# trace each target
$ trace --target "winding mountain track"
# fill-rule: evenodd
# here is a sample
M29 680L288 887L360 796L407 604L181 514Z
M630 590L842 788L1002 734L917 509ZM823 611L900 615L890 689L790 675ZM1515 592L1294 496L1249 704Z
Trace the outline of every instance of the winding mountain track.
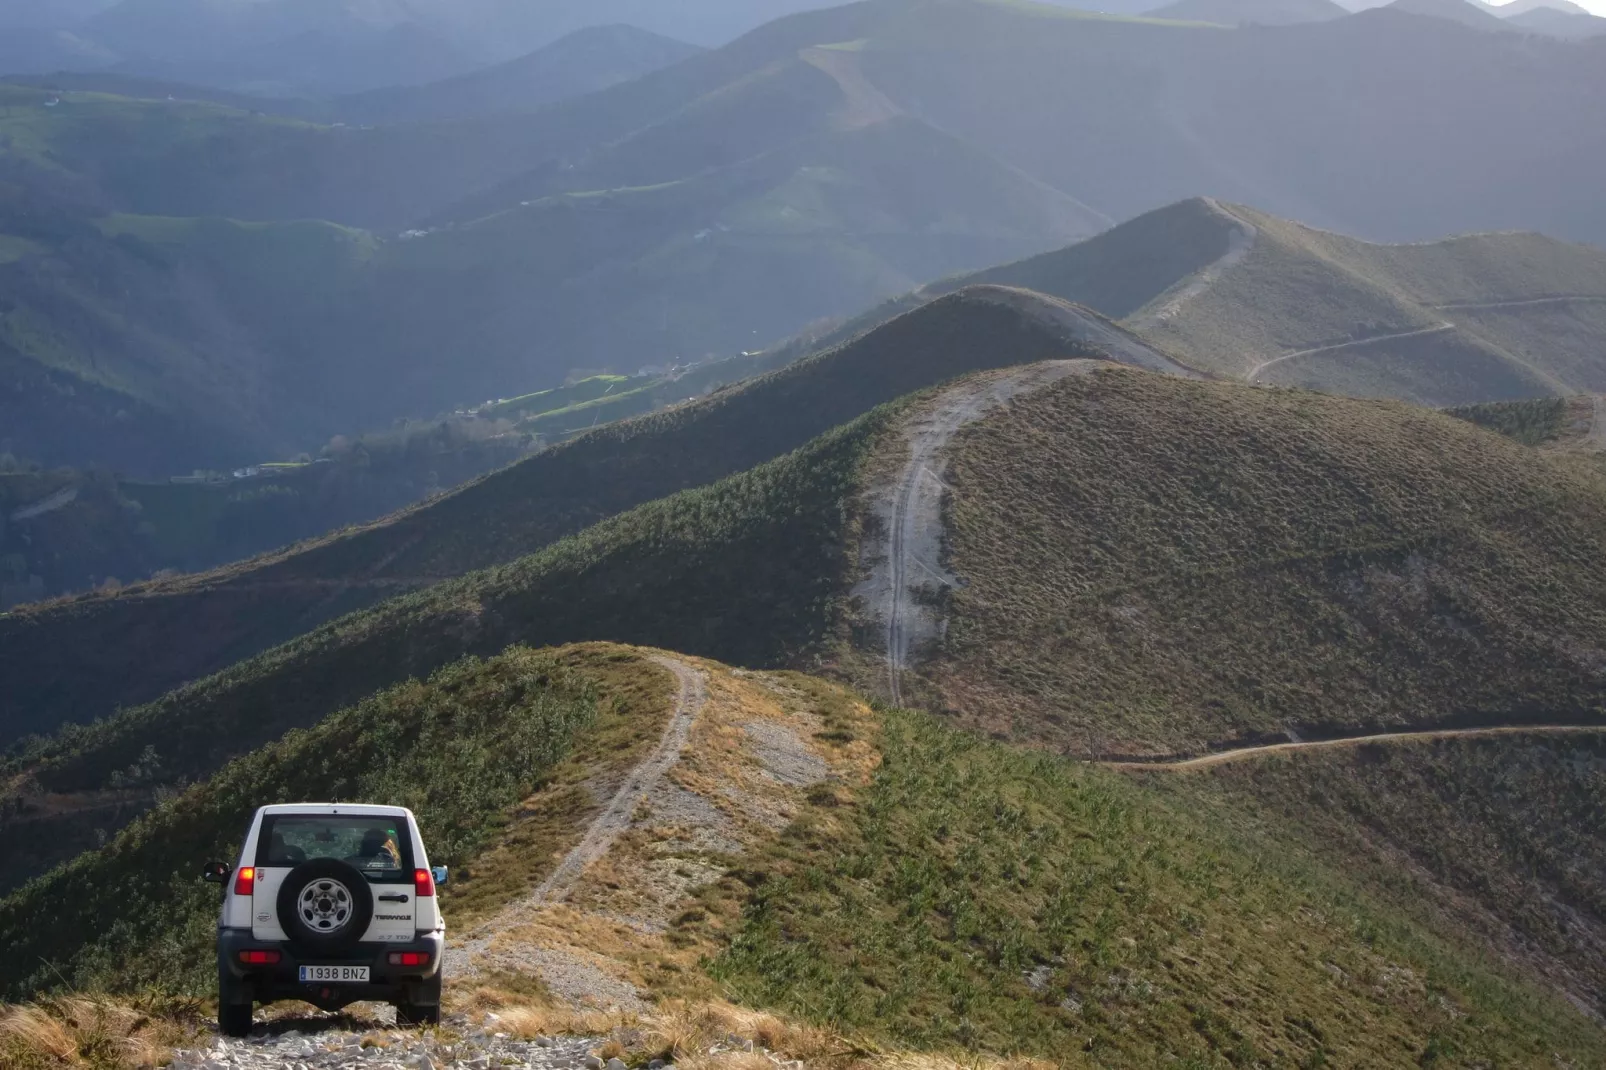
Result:
M1295 359L1370 346L1388 342L1433 335L1455 330L1456 326L1450 323L1444 323L1437 326L1359 339L1288 353L1264 362L1252 369L1247 376L1247 381L1253 383L1269 368Z
M1228 239L1228 248L1221 257L1192 276L1181 289L1169 295L1161 295L1161 304L1152 312L1140 313L1131 320L1137 327L1151 327L1177 317L1188 303L1212 287L1219 278L1248 257L1259 237L1259 228L1236 214L1213 198L1204 198L1207 204L1232 224Z
M857 53L843 48L813 47L799 53L802 60L835 80L843 96L843 104L835 118L840 128L848 130L860 129L896 118L904 114L902 109L866 77L860 65Z
M596 817L582 839L531 897L531 906L562 902L587 868L602 858L629 827L638 799L656 788L679 759L689 737L691 726L708 701L706 682L702 674L685 662L665 656L654 656L651 660L671 672L677 679L679 690L675 711L656 749L628 775L601 814Z
M1382 343L1432 335L1458 329L1454 323L1446 322L1437 326L1359 339L1287 353L1259 364L1247 375L1247 381L1254 383L1268 369L1281 363L1299 358L1361 348ZM1425 306L1439 312L1491 310L1510 308L1606 302L1606 295L1565 295L1542 297L1503 299L1449 303Z
M1559 295L1555 296L1509 299L1498 299L1468 302L1455 302L1428 306L1437 311L1472 310L1495 310L1506 308L1539 306L1557 304L1590 303L1606 303L1606 295Z
M888 533L883 555L873 565L870 575L853 593L876 608L883 625L888 697L894 705L902 702L901 681L916 646L939 636L943 624L935 612L921 605L916 595L922 585L956 586L958 582L941 564L944 453L956 432L1011 399L1074 374L1084 374L1100 366L1100 359L1052 361L997 371L962 381L941 394L922 415L911 420L906 431L910 457L898 477L884 493L878 511ZM1098 350L1104 360L1196 380L1203 376L1117 326L1069 303L1037 293L1003 286L977 286L964 291L973 299L1012 308L1051 327L1068 341Z
M1055 361L1015 368L961 382L939 396L924 415L912 421L907 430L909 457L886 499L882 512L888 534L885 556L855 593L878 607L884 624L888 695L894 706L902 702L901 679L918 640L934 637L941 626L915 600L915 585L924 576L948 587L958 582L941 565L943 462L940 456L958 431L1014 397L1075 374L1085 374L1099 365L1092 361Z
M1606 733L1606 725L1516 725L1475 728L1380 733L1323 740L1290 742L1229 750L1192 758L1169 761L1130 761L1108 760L1098 763L1110 768L1140 771L1164 770L1169 771L1196 770L1275 754L1354 747L1369 744L1503 736L1527 734L1553 735L1598 734Z
M471 938L447 952L445 965L458 975L472 968L474 961L487 953L495 936L527 920L535 909L565 901L588 867L603 858L630 826L639 799L655 790L678 761L687 744L691 727L708 702L707 684L702 672L682 660L657 654L650 659L673 674L679 686L675 710L656 748L627 775L601 812L593 820L580 841L531 895L506 907Z

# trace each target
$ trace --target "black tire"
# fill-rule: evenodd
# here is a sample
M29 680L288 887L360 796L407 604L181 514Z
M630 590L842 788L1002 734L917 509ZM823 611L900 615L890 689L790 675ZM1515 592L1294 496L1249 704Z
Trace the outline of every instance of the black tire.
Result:
M353 866L335 859L315 859L297 866L287 875L275 899L281 925L292 943L300 948L316 953L340 952L356 944L368 929L374 912L373 894L367 880Z
M443 987L443 972L438 972L435 976L419 984L409 992L409 999L395 1002L398 1024L405 1026L439 1026L441 1018L441 998Z
M250 990L245 983L224 972L220 972L218 990L219 1003L218 1012L219 1031L225 1036L239 1038L249 1036L253 1023L253 1006Z

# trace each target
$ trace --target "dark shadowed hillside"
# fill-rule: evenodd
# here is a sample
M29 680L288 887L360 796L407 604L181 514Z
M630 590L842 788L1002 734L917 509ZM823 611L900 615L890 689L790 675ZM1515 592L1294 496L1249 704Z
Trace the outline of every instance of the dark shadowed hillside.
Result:
M1314 847L1329 864L1349 872L1420 919L1441 918L1468 932L1481 933L1499 957L1551 985L1581 1009L1597 1015L1606 1007L1606 976L1602 970L1606 931L1601 889L1606 881L1606 847L1597 818L1606 802L1606 756L1602 734L1515 735L1371 743L1224 763L1180 776L1149 776L1151 784L1230 827L1281 828L1283 836Z
M1193 754L1224 742L1451 724L1602 722L1606 704L1593 664L1606 592L1598 516L1606 507L1601 476L1447 416L1397 405L1166 378L1145 372L1039 365L1071 377L1035 389L1023 372L987 373L936 399L873 414L757 471L622 514L535 554L345 618L112 720L44 744L26 763L25 793L89 793L79 805L95 805L113 772L140 764L147 745L157 752L155 782L208 770L241 747L317 718L366 691L505 644L612 638L668 646L750 665L823 664L884 690L889 613L899 614L902 694L992 733L1082 754ZM1028 392L987 413L923 463L947 482L945 552L927 541L884 542L913 504L887 519L909 457L905 434L958 402L1011 384ZM6 619L6 649L47 661L49 628L105 626L123 606L183 607L182 594L135 594ZM888 561L905 574L890 612L872 584ZM82 664L53 678L94 682L96 667ZM1482 570L1492 553L1516 566Z
M84 721L142 701L302 633L323 621L397 593L518 558L616 513L690 487L701 486L780 455L882 403L977 368L1101 353L1101 349L1067 338L1060 326L960 293L898 320L854 342L689 405L592 432L418 509L365 529L222 571L19 611L0 620L0 665L17 686L7 687L0 713L5 738L53 728L63 709Z

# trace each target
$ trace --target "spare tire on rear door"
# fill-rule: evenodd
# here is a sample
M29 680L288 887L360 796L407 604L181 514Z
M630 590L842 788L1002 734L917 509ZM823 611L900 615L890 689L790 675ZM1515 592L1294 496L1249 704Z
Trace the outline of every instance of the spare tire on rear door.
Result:
M292 869L279 889L276 904L282 927L292 943L315 952L334 952L346 949L358 942L370 926L374 909L373 895L367 881L357 869L342 861L324 858L308 861Z

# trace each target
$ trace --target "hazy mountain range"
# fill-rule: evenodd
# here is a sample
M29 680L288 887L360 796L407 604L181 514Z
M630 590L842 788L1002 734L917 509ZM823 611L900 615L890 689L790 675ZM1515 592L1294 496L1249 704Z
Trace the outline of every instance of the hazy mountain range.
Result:
M274 113L172 93L177 86L113 80L120 96L0 86L0 273L7 279L0 356L9 370L4 405L11 452L47 463L116 463L142 475L230 466L317 449L331 437L559 384L573 372L623 371L737 355L934 280L1064 245L1157 206L1202 192L1365 239L1424 240L1467 231L1524 229L1572 240L1606 241L1593 178L1606 160L1606 132L1570 103L1606 89L1601 45L1491 33L1389 10L1302 25L1234 29L1092 17L1064 9L948 0L877 0L781 19L716 50L696 52L636 31L591 31L510 65L418 90L400 89ZM587 77L627 80L590 94Z
M1353 14L1325 0L1177 0L1102 14L1020 0L455 0L0 0L0 280L0 1002L0 1065L28 1070L230 1065L293 1070L353 1057L390 1065L591 1064L816 1070L1219 1067L1601 1067L1606 1061L1606 133L1606 36L1569 4L1405 0ZM445 1032L283 1008L241 1048L210 1035L217 893L197 878L205 858L231 858L254 806L311 797L409 805L452 880L434 890L452 925Z

